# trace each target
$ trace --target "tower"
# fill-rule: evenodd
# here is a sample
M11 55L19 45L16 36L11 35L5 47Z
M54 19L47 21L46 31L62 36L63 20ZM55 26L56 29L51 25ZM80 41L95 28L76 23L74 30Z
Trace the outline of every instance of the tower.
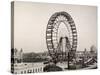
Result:
M23 62L23 50L22 47L19 53L20 59L19 57L20 63Z

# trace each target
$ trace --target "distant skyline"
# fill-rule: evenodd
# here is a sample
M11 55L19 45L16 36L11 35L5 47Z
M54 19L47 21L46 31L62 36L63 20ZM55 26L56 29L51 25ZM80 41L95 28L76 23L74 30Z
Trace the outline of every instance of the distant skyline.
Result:
M90 50L90 48L93 44L94 45L97 47L97 7L95 6L89 6L77 5L61 4L55 4L41 3L25 2L21 2L17 1L16 3L15 1L14 14L14 47L18 49L19 51L21 48L25 51L23 52L38 52L49 51L47 50L46 41L46 30L47 24L49 19L55 12L64 11L70 14L74 21L76 26L78 37L78 45L77 50L84 50L86 48L88 50Z

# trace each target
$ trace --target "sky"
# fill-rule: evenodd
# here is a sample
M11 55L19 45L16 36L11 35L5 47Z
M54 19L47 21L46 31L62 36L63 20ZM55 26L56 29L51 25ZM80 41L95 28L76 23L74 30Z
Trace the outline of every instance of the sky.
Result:
M14 5L14 47L18 49L19 51L22 48L24 52L40 52L49 51L47 50L46 39L46 29L49 18L56 12L64 11L70 14L74 21L76 26L78 38L78 42L77 49L78 51L82 50L81 51L85 48L88 50L90 49L91 45L93 45L97 46L97 7L95 6L91 6L77 5L61 4L56 4L40 3L26 2L22 2L17 1Z

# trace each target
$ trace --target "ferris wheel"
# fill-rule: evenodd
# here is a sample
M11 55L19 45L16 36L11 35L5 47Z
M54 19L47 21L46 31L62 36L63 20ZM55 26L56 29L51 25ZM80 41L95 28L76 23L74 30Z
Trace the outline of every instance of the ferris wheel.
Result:
M77 32L75 24L73 19L72 18L67 12L61 11L62 12L57 12L52 15L49 20L47 25L46 34L46 40L47 46L49 53L53 60L54 59L59 60L59 57L61 60L67 57L65 56L68 56L67 53L70 52L72 53L76 51L77 47Z

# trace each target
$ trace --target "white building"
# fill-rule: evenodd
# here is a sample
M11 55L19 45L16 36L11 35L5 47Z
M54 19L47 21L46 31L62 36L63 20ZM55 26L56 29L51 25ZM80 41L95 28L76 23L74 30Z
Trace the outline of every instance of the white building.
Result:
M20 74L33 73L43 72L44 65L41 61L40 63L18 63L14 64L14 74Z

